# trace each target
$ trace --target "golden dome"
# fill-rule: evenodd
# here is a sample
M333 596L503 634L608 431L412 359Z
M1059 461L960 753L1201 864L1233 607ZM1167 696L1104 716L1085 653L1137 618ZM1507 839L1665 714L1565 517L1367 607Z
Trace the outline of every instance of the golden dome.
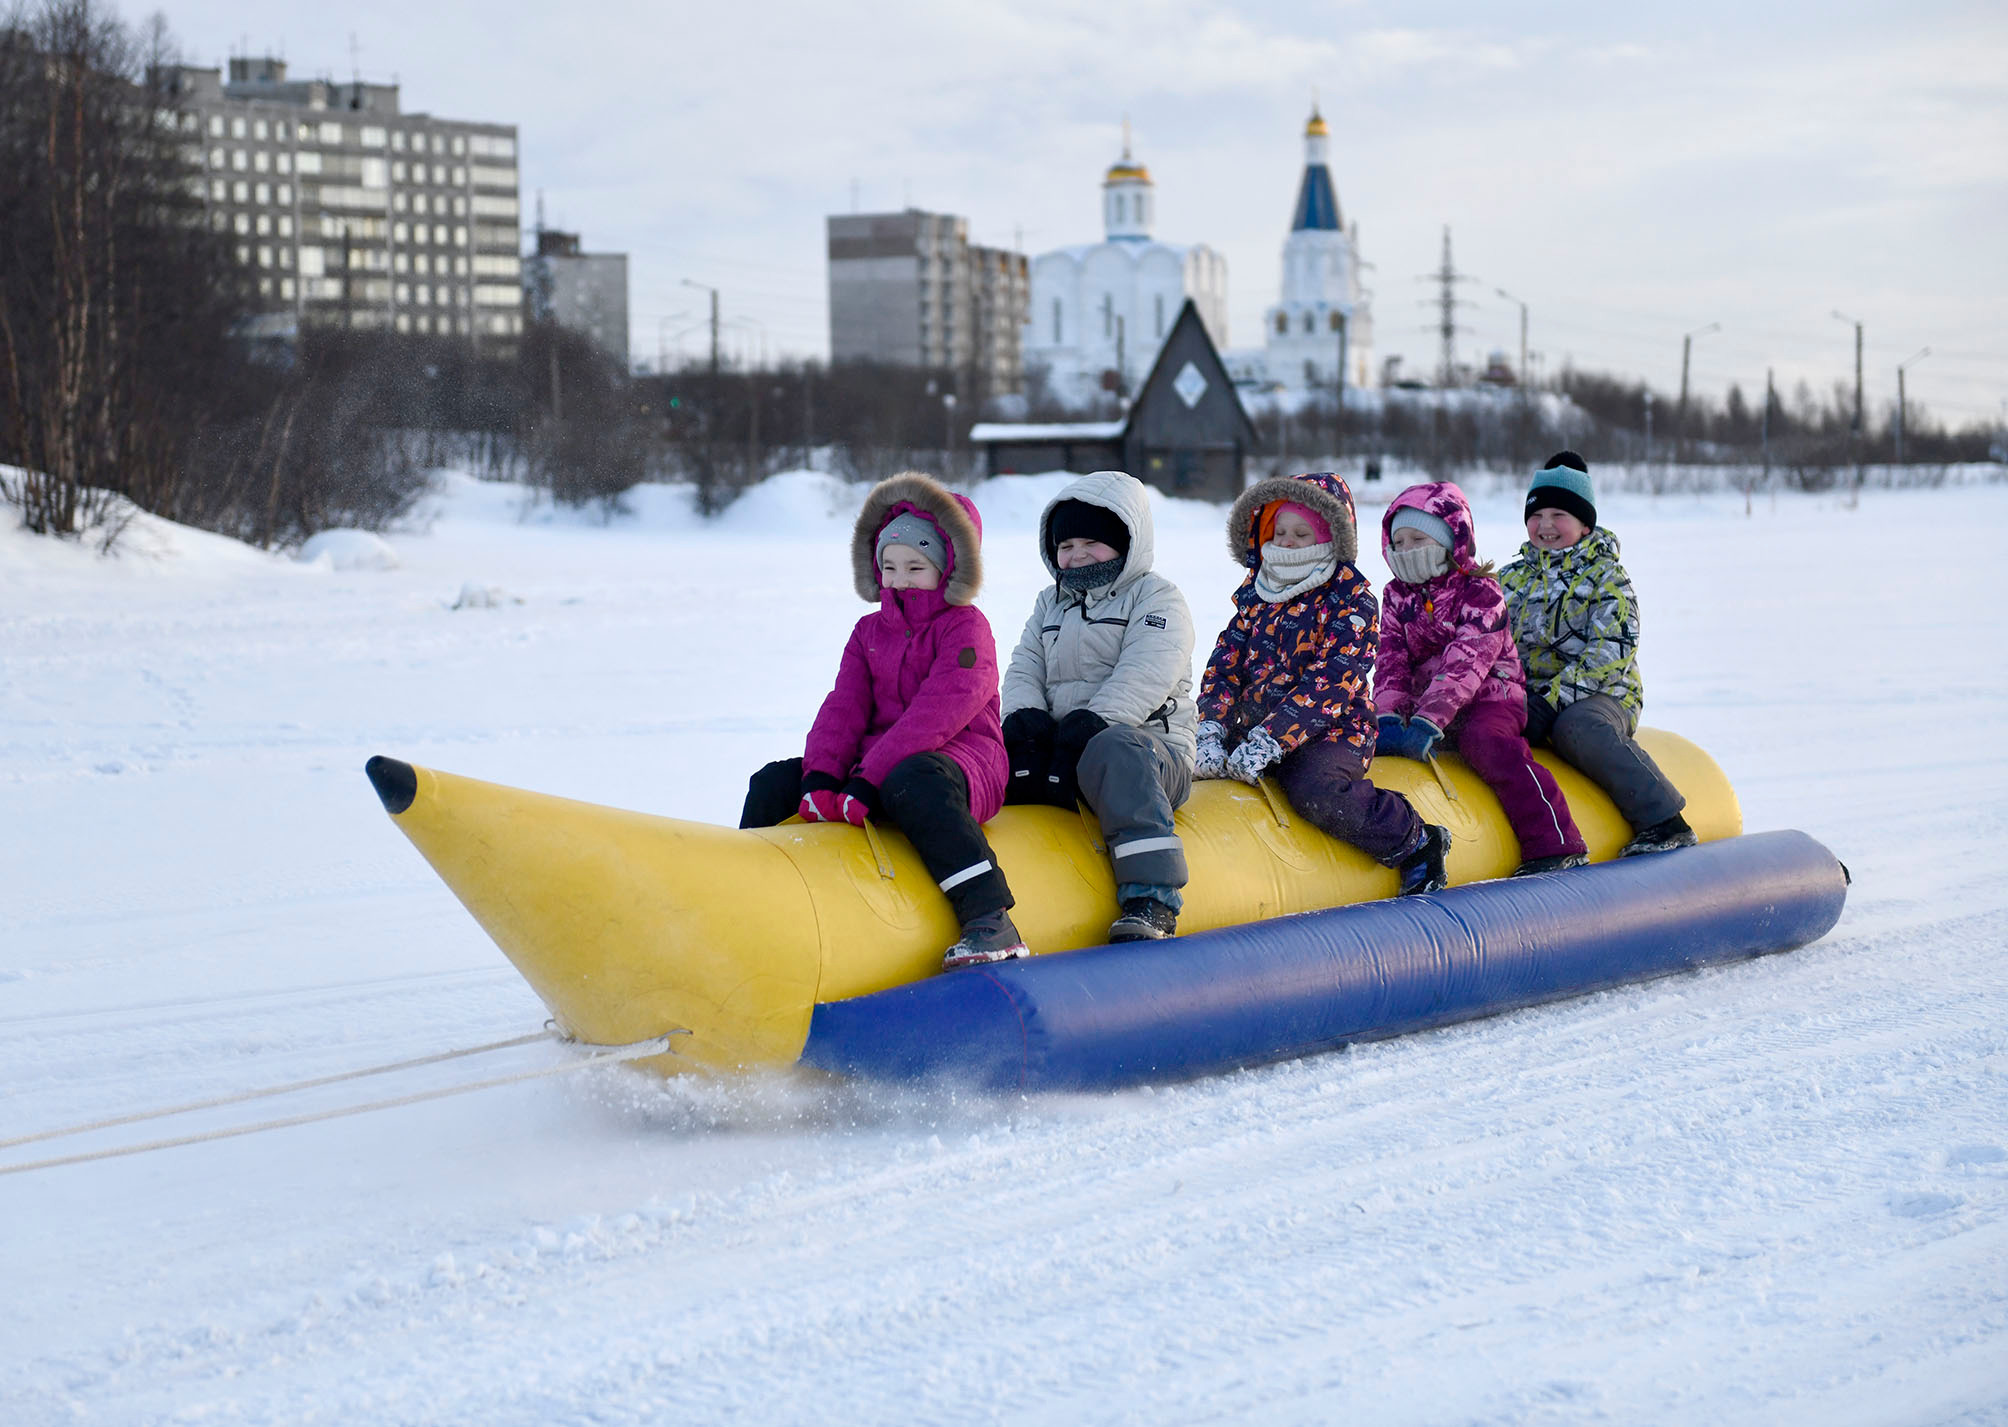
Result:
M1145 166L1126 157L1108 168L1105 180L1106 185L1121 182L1152 182Z
M1304 137L1328 137L1329 131L1326 121L1322 117L1315 105L1313 112L1307 124Z

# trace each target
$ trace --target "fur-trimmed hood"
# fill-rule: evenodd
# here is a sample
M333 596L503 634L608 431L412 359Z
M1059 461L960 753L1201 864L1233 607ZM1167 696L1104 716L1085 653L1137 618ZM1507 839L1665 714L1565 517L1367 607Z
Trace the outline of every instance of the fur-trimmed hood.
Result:
M1097 600L1135 583L1151 569L1154 558L1154 534L1148 494L1144 484L1126 472L1098 471L1080 477L1063 488L1043 509L1039 523L1039 549L1050 574L1057 580L1060 572L1050 529L1054 509L1064 501L1075 500L1111 511L1129 528L1131 540L1123 568L1114 583L1094 592Z
M1474 517L1464 493L1453 482L1428 482L1411 486L1399 493L1386 507L1382 520L1382 547L1384 555L1391 550L1392 521L1397 513L1404 508L1414 508L1442 519L1450 528L1454 543L1451 551L1450 570L1459 574L1473 570L1478 564Z
M1328 472L1262 479L1249 487L1234 501L1227 523L1228 553L1238 563L1251 569L1261 565L1259 528L1261 512L1272 502L1290 501L1316 512L1331 529L1335 557L1341 566L1357 563L1357 540L1354 504L1348 485L1340 475Z
M932 521L948 541L949 563L941 588L947 605L970 605L982 584L981 520L973 501L950 491L931 476L909 470L879 482L866 497L853 529L852 552L855 588L860 598L877 605L882 597L875 549L879 532L893 519L908 510Z

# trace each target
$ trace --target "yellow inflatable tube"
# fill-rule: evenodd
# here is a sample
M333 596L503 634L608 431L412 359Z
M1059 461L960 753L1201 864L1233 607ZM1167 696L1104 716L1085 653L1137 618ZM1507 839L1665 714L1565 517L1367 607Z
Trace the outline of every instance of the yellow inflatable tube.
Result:
M565 1031L587 1043L626 1044L677 1031L676 1055L647 1063L663 1070L783 1067L799 1059L815 1004L871 993L934 974L957 929L946 902L905 840L894 831L796 823L748 832L581 803L373 758L368 773L396 823L529 982ZM1202 782L1176 818L1191 870L1179 929L1192 932L1393 895L1396 875L1298 818L1274 785ZM1101 944L1117 910L1110 866L1092 819L1054 808L1007 808L985 828L1017 899L1013 917L1035 954ZM1407 794L1424 818L1450 828L1452 884L1505 876L1519 863L1518 845L1492 792L1453 755L1430 766L1392 757L1374 760L1375 783ZM1689 799L1685 815L1704 841L1739 835L1741 811L1721 768L1692 742L1660 730L1640 730L1638 740ZM1631 833L1606 796L1569 766L1545 754L1596 860L1610 859Z

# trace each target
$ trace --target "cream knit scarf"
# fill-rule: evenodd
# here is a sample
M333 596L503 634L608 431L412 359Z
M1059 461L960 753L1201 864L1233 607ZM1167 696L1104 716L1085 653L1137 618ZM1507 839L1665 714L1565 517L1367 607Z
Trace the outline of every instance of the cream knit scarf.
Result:
M1286 548L1271 542L1261 545L1261 561L1255 581L1255 592L1266 602L1281 603L1327 582L1335 572L1337 563L1332 541L1296 548Z

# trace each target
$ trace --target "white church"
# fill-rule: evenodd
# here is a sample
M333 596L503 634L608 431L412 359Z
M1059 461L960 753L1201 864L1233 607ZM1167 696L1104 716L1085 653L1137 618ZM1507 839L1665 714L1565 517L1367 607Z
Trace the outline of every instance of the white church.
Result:
M1335 392L1342 359L1346 387L1363 388L1375 385L1372 313L1361 283L1358 226L1345 224L1328 164L1329 127L1315 107L1305 129L1305 166L1282 254L1281 299L1265 313L1263 347L1223 353L1225 364L1239 386L1263 390Z
M1103 184L1104 242L1062 248L1039 255L1031 262L1028 313L1023 333L1023 358L1027 368L1044 367L1051 394L1069 405L1082 406L1105 394L1135 394L1188 297L1193 301L1212 342L1223 348L1227 337L1227 267L1224 255L1202 244L1183 246L1156 241L1150 234L1155 218L1154 185L1145 166L1133 159L1126 134L1122 158L1108 169Z
M1348 388L1375 386L1372 311L1362 286L1357 224L1346 225L1328 164L1329 127L1314 105L1304 133L1305 165L1283 250L1280 301L1265 311L1262 347L1227 350L1227 265L1224 255L1203 244L1175 245L1153 239L1155 189L1146 167L1133 158L1126 130L1122 158L1107 171L1103 184L1104 242L1060 248L1032 259L1023 351L1025 366L1045 368L1050 392L1067 405L1083 406L1116 390L1134 395L1187 297L1191 299L1236 385L1247 390L1307 393L1335 391L1342 359Z

